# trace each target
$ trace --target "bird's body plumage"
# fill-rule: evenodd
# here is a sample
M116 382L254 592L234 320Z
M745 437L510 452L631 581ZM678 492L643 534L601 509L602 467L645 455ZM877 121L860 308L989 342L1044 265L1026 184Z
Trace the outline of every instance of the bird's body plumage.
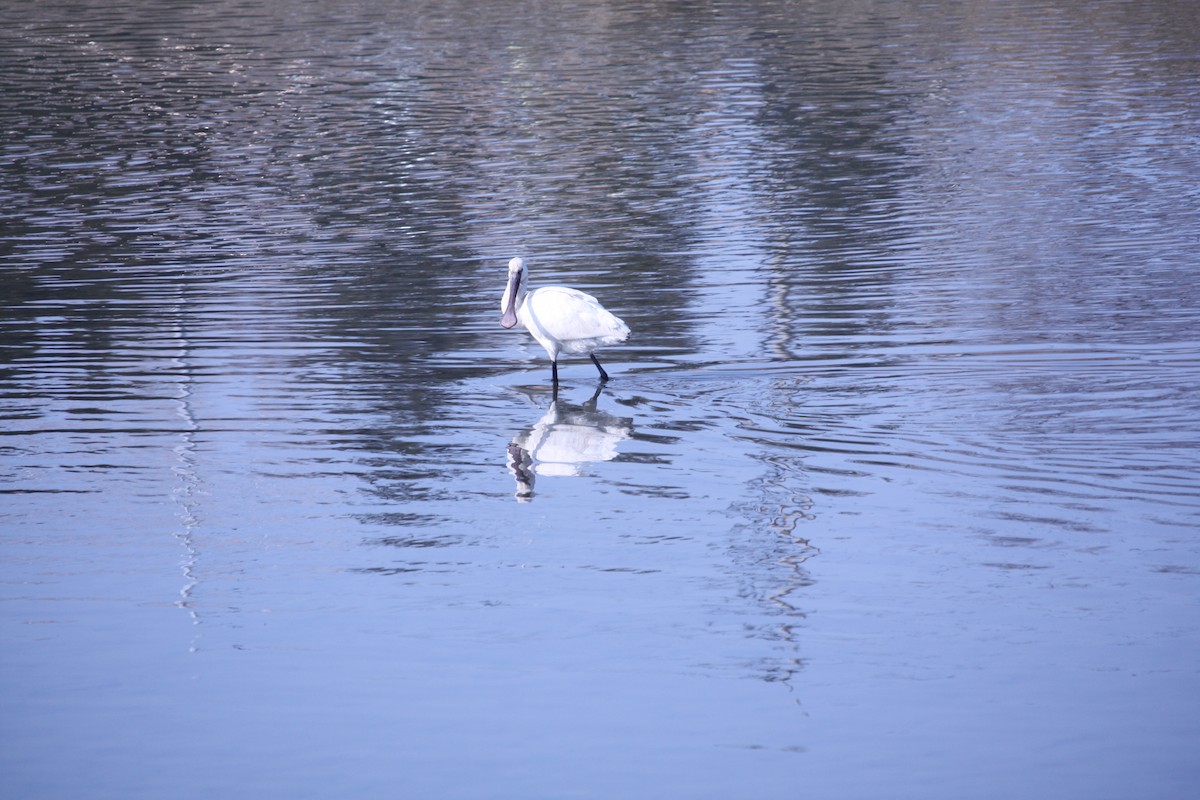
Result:
M557 383L557 361L560 354L590 355L605 381L608 377L593 353L596 349L624 341L630 333L628 326L620 319L605 309L597 299L588 293L562 286L548 286L528 291L528 275L523 259L515 258L509 264L509 280L501 302L503 327L512 328L519 322L544 348L551 359L554 379Z

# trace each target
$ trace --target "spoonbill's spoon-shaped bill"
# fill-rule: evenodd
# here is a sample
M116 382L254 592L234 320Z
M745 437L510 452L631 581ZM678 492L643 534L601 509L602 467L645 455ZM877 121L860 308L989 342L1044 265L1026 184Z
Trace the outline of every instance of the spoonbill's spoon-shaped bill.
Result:
M604 346L620 343L628 337L630 330L623 321L605 309L595 297L579 290L560 286L547 286L530 291L528 287L528 270L523 259L517 256L509 261L507 284L501 302L502 316L500 323L503 328L513 328L518 322L544 347L552 362L552 380L558 382L557 361L560 354L588 354L600 373L601 381L607 381L609 377L593 352Z

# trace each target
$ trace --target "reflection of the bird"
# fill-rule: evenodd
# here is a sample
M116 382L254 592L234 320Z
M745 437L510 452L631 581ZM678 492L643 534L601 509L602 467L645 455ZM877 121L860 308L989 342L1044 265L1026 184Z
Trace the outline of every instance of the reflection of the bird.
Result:
M531 499L536 476L574 476L582 474L585 464L611 460L618 454L617 443L631 437L633 429L633 420L597 410L597 402L603 388L602 384L588 401L578 404L559 399L556 393L548 411L532 426L514 436L508 447L508 467L516 479L518 500Z

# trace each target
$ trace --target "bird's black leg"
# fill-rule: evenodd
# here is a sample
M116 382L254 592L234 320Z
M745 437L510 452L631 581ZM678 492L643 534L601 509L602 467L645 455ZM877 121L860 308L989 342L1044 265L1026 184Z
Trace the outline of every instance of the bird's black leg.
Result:
M590 354L591 359L599 371L601 378L601 382L607 382L609 379L609 377L594 354Z
M552 360L552 380L556 387L557 386L559 379L558 380L557 359Z

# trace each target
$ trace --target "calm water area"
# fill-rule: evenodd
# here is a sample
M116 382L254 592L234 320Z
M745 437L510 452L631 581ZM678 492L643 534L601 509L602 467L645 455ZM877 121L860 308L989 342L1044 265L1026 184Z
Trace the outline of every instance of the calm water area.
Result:
M560 2L15 0L0 8L0 790L5 798L449 798L454 800L1191 798L1200 782L1200 5L1191 1L564 0ZM524 255L534 282L591 291L633 328L628 342L599 353L613 380L602 386L586 358L564 358L556 395L545 352L524 330L499 327L507 260Z

